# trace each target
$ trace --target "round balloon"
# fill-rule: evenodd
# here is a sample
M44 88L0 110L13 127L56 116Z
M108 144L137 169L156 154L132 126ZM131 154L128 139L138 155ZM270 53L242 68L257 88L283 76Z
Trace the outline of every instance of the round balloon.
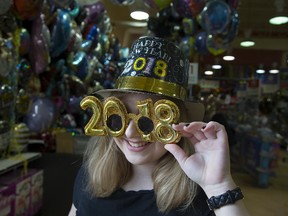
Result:
M160 10L167 7L171 4L172 0L144 0L144 3L148 6L154 9Z
M219 37L211 35L210 34L207 38L207 48L209 52L215 56L219 55L225 52L228 48L228 44L223 43L223 40Z
M238 33L239 22L239 18L237 10L233 9L231 11L231 20L228 26L227 27L219 36L220 37L224 40L222 41L227 44L233 41L236 37Z
M208 33L213 35L222 33L225 30L229 23L231 18L231 11L229 5L222 0L210 0L206 5L201 13L201 24L202 26Z
M190 36L194 34L197 30L197 26L196 21L192 18L191 18L186 17L182 19L182 27L185 34L185 35L189 36L190 34Z
M26 20L31 20L36 18L40 14L42 5L43 5L43 0L14 0L14 9L15 13L19 19Z
M204 54L204 55L209 53L207 46L207 33L208 32L202 31L198 33L197 33L195 37L195 43L194 48L196 52L200 54Z
M185 17L195 17L201 12L205 5L206 0L173 0L173 6L180 16Z
M45 132L46 131L50 129L54 122L55 114L55 110L53 102L48 98L39 96L34 99L30 108L28 112L25 116L24 119L24 123L26 123L29 129L34 132L39 133Z
M195 38L191 36L188 36L181 38L181 40L179 44L179 47L184 55L189 59L193 56L194 52L194 50Z

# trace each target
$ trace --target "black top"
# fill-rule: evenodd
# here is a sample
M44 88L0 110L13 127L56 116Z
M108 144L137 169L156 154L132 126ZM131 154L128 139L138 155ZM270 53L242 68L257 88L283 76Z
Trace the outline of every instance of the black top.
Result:
M204 192L200 188L192 207L185 211L186 212L181 212L176 209L166 214L160 213L157 208L156 203L155 195L153 190L129 191L127 192L122 189L117 190L110 196L106 198L98 198L92 197L85 189L86 177L83 166L79 171L76 178L74 186L73 202L77 210L76 216L145 216L159 216L163 215L168 216L215 216L214 212L209 210L206 200L207 198Z

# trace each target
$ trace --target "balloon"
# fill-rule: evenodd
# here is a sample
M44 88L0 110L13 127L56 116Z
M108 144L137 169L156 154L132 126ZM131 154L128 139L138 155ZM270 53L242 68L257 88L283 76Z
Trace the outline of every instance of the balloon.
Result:
M102 2L98 2L96 3L91 5L87 5L83 8L85 12L86 16L86 18L84 20L84 26L88 25L92 23L94 24L98 24L100 20L101 20L103 15L106 10L104 4Z
M49 99L48 98L39 96L39 97L34 98L34 99L30 108L28 112L24 117L24 123L26 123L29 129L37 133L41 133L47 131L53 124L55 116L55 110L53 102Z
M96 3L100 1L98 0L75 0L78 2L79 6L82 6L80 7L84 6L91 5Z
M186 17L182 19L182 27L185 34L185 35L190 36L188 35L192 35L196 32L197 28L196 22L195 20L191 18Z
M173 0L173 6L180 16L185 17L190 17L188 18L195 17L201 12L205 5L206 0Z
M44 35L48 33L47 32L45 26L44 20L44 16L39 16L38 18L34 20L32 25L31 40L31 46L30 57L32 65L32 67L35 73L38 74L43 73L46 68L50 62L49 47L48 43L50 36Z
M194 50L195 38L190 36L186 36L186 37L181 38L181 40L179 44L179 47L183 54L189 59L193 56L194 52Z
M57 8L61 8L64 9L69 7L73 2L73 0L49 0L50 4L51 4L57 7Z
M6 13L10 8L12 6L13 0L1 0L0 3L0 15L2 15Z
M14 100L14 96L12 88L10 85L5 84L0 86L0 109L2 109L12 106Z
M239 4L239 0L226 0L226 1L231 8L233 9L237 9Z
M231 18L231 11L229 5L222 0L210 0L206 5L201 13L201 24L202 26L208 33L213 35L222 33L225 30L229 23Z
M233 41L237 35L238 33L239 22L239 18L237 10L233 9L231 11L231 19L229 24L225 30L219 36L224 39L223 40L224 43L229 43Z
M12 70L13 70L15 61L14 61L13 57L16 57L14 56L13 55L13 47L12 38L6 39L4 39L0 38L1 43L0 44L0 75L4 77L7 77Z
M29 94L24 89L20 89L17 95L16 102L16 107L17 113L22 114L26 114L29 108L31 102Z
M13 140L11 148L11 150L16 152L20 152L24 150L25 150L26 145L29 143L30 134L30 130L29 129L25 123L19 123L14 126L13 135Z
M19 19L26 20L32 20L39 16L40 12L41 12L41 8L43 4L43 0L14 0L14 9L15 13Z
M82 110L80 106L80 101L84 98L82 97L71 96L69 99L68 104L67 112L71 114L77 114L81 113Z
M111 3L118 5L130 5L134 3L136 1L134 0L110 0Z
M28 29L22 28L21 27L20 34L20 39L19 54L22 56L28 53L29 52L31 39L30 34L27 30Z
M66 11L58 9L57 12L57 19L55 25L53 26L51 40L51 49L50 47L51 53L51 57L57 57L65 51L68 47L69 43L71 40L71 33L72 29L71 24L71 19L69 15Z
M173 0L144 0L144 3L148 6L154 9L160 10L169 6L172 1Z
M81 80L85 80L88 74L88 58L85 52L80 51L76 53L73 59L71 64L72 68L75 72L75 75L81 79Z
M195 37L195 43L194 47L195 51L199 53L200 54L208 54L209 52L207 46L207 32L203 31L198 33L197 33Z
M228 44L224 44L222 39L219 37L211 35L210 34L207 38L207 48L209 52L215 56L219 55L225 52L228 48Z
M24 58L22 59L21 59L17 66L18 78L18 82L19 86L25 89L27 88L27 85L32 75L32 70L30 62L26 59Z

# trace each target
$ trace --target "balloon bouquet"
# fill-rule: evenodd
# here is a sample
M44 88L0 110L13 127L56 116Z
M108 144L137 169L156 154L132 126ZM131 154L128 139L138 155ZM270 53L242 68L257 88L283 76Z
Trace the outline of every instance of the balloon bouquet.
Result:
M45 141L50 140L57 128L65 128L72 131L76 128L82 128L87 117L78 104L83 95L101 88L112 88L114 84L114 79L121 70L127 53L113 33L110 19L103 3L97 0L6 0L0 2L0 96L1 100L0 105L0 141L5 140L5 145L0 145L0 150L6 150L9 142L17 145L25 143L20 139L11 137L12 131L15 135L21 133L18 129L26 126L25 133L29 130L32 135ZM53 145L47 150L55 150Z
M145 3L151 8L158 10L157 17L150 17L148 21L148 29L156 36L168 38L177 42L184 53L190 60L195 54L206 55L211 54L215 56L219 55L228 50L230 44L234 39L238 33L239 19L237 11L238 4L238 0L144 0Z

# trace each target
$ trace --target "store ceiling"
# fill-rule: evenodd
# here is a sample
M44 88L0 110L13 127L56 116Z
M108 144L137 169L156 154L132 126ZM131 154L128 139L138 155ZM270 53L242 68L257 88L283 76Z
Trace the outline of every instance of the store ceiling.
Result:
M236 58L235 62L231 62L228 64L237 65L245 65L258 66L259 64L270 65L276 62L279 66L287 68L288 48L288 24L277 26L270 25L268 21L276 13L275 0L239 0L238 11L240 21L238 35L231 44L232 51ZM136 27L135 21L131 19L129 15L130 11L129 6L117 5L113 4L111 0L102 0L107 10L109 16L113 25L113 32L120 40L123 46L129 47L136 38L147 33L147 27ZM249 48L243 48L239 45L248 29L248 32L250 29L252 39L256 42L256 46ZM197 59L204 64L209 64L213 62L216 56L210 56L208 57ZM285 4L281 11L288 16L288 1L284 0ZM156 16L157 11L150 10L150 16Z

